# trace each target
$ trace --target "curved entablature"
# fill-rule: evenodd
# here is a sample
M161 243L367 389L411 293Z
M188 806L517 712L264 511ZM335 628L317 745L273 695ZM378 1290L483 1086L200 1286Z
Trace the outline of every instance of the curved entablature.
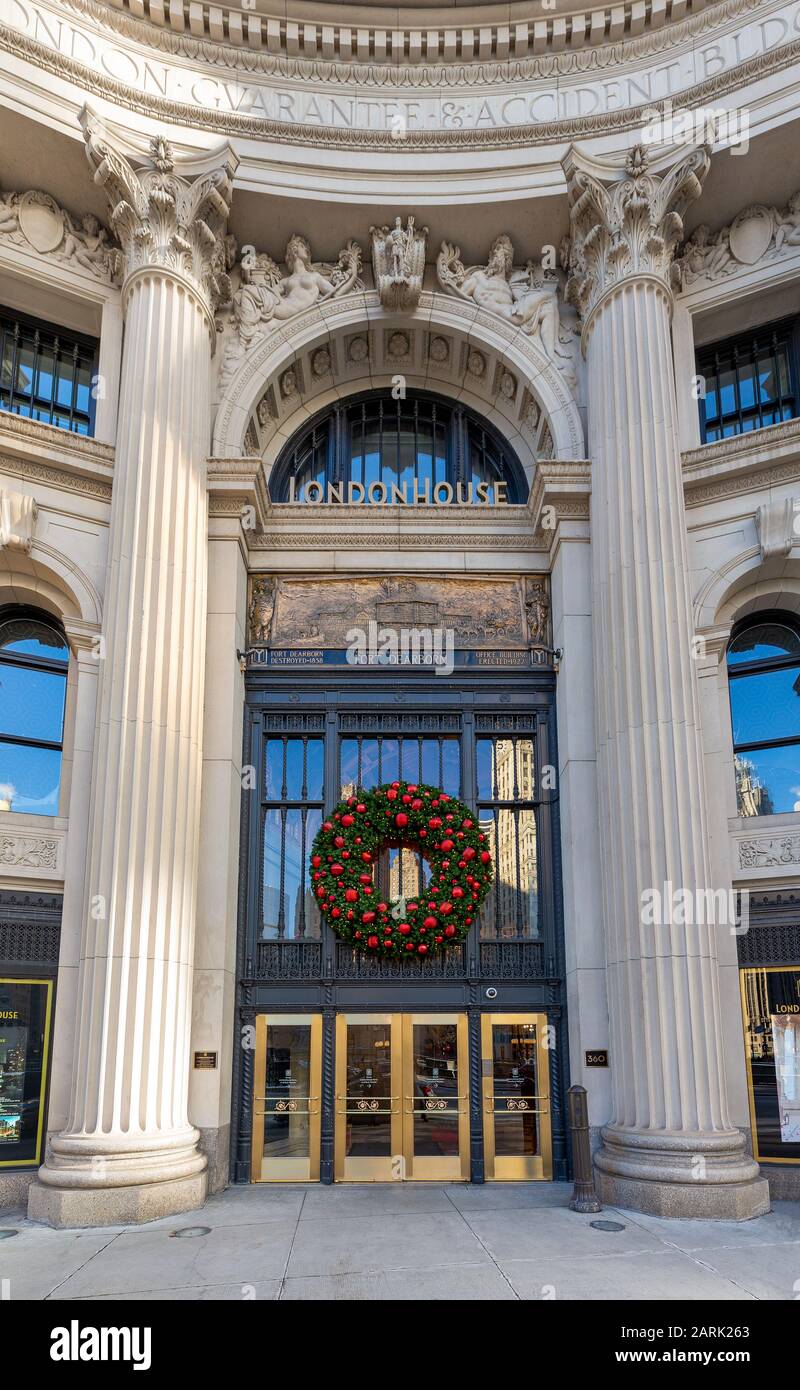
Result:
M394 315L382 309L377 292L364 291L322 302L289 322L275 324L237 360L232 374L225 377L214 430L213 456L230 458L258 454L270 467L293 434L314 412L339 399L374 388L433 391L447 399L461 401L496 428L520 460L530 484L538 458L581 459L584 455L583 429L576 396L563 371L547 358L539 342L508 321L439 292L423 291L415 311Z
M514 61L536 55L580 52L649 38L671 28L704 17L704 28L727 17L731 6L708 0L664 0L648 5L631 0L626 3L583 7L578 0L552 0L548 8L518 6L516 15L497 0L461 7L443 24L441 8L427 0L410 0L398 25L396 11L387 0L371 5L347 5L335 0L318 0L318 9L304 2L276 5L273 0L256 0L252 6L212 5L183 0L99 0L104 7L144 21L158 29L187 34L220 44L305 60L416 65Z
M626 134L639 138L665 102L683 112L721 108L735 92L737 108L747 107L753 136L780 125L790 107L800 49L800 5L794 0L765 7L756 0L725 0L704 6L699 0L640 0L583 11L571 4L537 16L498 15L497 6L453 9L453 23L443 24L440 9L417 28L407 14L402 25L380 25L381 10L301 5L273 17L265 9L231 9L194 0L68 0L5 0L0 6L0 47L13 58L7 85L59 96L78 113L78 95L103 102L105 116L129 131L143 118L191 131L201 147L213 135L274 147L325 148L343 160L356 150L392 154L380 169L396 180L403 157L424 151L431 156L428 173L435 174L452 154L462 177L472 171L471 152L502 151L509 163L493 171L494 181L552 193L553 147L571 141ZM309 168L298 160L290 187L308 186ZM347 174L363 197L365 172L347 165ZM258 153L251 169L257 184L266 181ZM767 103L758 90L766 78L776 83ZM272 169L269 178L280 183L282 170ZM513 172L525 168L522 185Z

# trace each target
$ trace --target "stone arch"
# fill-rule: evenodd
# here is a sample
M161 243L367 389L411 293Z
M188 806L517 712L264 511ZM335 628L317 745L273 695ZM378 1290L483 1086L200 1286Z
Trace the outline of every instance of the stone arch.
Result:
M275 329L258 341L240 361L223 365L213 444L214 457L262 456L268 469L285 443L309 416L337 399L372 388L388 387L399 374L410 388L426 388L469 405L497 427L521 459L530 483L538 458L578 459L584 456L583 427L570 378L547 358L538 342L512 326L440 292L426 293L414 313L395 314L384 311L376 293L366 292L322 304Z
M64 623L74 620L99 627L102 614L102 606L99 594L83 571L62 553L44 542L34 540L29 553L7 549L0 551L0 603L11 602L39 607Z
M763 561L760 546L752 546L732 557L727 564L713 574L698 596L695 605L695 626L698 633L730 630L740 619L763 609L776 608L800 612L800 556Z

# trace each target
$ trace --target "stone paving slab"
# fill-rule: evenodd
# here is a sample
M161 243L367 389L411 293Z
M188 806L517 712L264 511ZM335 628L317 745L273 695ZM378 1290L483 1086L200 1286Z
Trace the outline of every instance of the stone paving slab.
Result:
M623 1231L599 1231L590 1224L597 1218L568 1211L570 1184L466 1184L258 1185L232 1189L210 1199L202 1210L133 1227L56 1231L28 1222L23 1213L0 1212L0 1226L18 1230L16 1237L0 1242L0 1276L11 1300L273 1301L532 1300L703 1300L710 1301L793 1300L800 1294L800 1203L777 1203L770 1214L747 1223L672 1221L606 1207L600 1219L619 1222ZM205 1234L177 1236L178 1231L207 1227Z
M542 1257L526 1260L502 1260L500 1267L518 1296L523 1300L632 1301L668 1301L677 1299L695 1301L753 1301L753 1295L722 1274L704 1267L679 1251L662 1249L619 1255Z

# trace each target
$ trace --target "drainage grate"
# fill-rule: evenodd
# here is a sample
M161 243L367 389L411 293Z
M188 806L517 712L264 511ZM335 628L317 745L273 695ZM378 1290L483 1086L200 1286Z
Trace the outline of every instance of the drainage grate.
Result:
M618 1222L607 1220L597 1220L589 1223L592 1228L606 1232L619 1232L625 1230L625 1225Z
M205 1236L211 1232L211 1228L204 1226L195 1226L178 1229L170 1233L170 1238L191 1238Z

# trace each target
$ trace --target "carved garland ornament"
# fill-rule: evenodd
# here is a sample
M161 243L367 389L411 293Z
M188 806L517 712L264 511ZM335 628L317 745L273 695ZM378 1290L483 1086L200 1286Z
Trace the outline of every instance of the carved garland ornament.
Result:
M433 786L396 781L368 791L360 790L340 802L314 839L310 863L311 884L319 909L337 934L357 949L384 956L415 956L419 959L464 939L492 884L493 868L485 834L466 805ZM416 898L381 899L374 875L380 851L387 846L409 846L422 855L430 868L430 879Z

